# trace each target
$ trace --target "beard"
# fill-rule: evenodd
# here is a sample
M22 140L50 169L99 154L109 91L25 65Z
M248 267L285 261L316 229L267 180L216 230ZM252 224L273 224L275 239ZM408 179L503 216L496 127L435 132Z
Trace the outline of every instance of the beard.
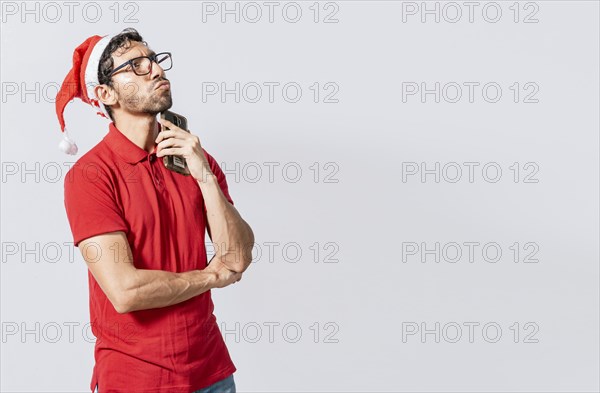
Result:
M155 115L172 107L172 101L171 90L157 89L156 90L152 88L153 89L142 95L140 91L133 95L126 96L123 102L123 104L126 110L131 113L143 113Z

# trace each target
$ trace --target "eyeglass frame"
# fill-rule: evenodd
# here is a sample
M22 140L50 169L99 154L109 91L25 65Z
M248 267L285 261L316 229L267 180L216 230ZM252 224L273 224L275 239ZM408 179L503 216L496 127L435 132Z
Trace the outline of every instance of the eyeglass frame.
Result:
M171 52L160 52L153 55L147 56L141 56L133 58L125 62L114 69L111 72L108 76L109 78L113 76L115 72L127 66L127 65L131 65L131 70L135 75L140 76L149 75L152 71L152 66L155 61L158 65L157 57L160 55L168 54L171 60L171 66L167 69L162 69L165 71L171 69L173 65L173 61ZM150 60L150 67L148 72L143 74L137 74L133 65L132 62L142 58L146 58Z

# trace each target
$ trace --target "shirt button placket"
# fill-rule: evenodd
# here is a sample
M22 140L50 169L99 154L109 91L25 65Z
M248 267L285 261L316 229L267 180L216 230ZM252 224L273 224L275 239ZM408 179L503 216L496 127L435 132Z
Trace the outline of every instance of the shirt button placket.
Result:
M160 163L156 163L154 162L159 160L158 159L154 153L150 153L148 157L149 161L149 165L151 170L153 181L157 189L162 189L163 187L162 175L160 172L160 168L155 168L154 165L160 165Z

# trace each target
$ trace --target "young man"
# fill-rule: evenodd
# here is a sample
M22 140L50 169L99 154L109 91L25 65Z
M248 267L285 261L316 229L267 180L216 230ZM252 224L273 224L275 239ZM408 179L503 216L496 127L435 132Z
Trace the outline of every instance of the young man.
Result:
M202 146L198 136L156 116L172 106L171 87L165 72L172 67L172 54L165 52L156 54L134 29L126 29L115 36L91 36L74 51L73 66L57 96L56 107L64 138L61 147L67 153L76 154L76 145L67 134L63 116L65 106L74 96L94 106L100 114L112 120L103 139L79 159L66 175L64 184L65 206L75 245L80 249L88 267L91 327L96 339L94 368L90 388L101 393L118 392L235 392L233 374L236 370L217 325L210 289L225 287L240 280L250 263L254 234L233 205L225 177L215 160ZM165 155L179 155L185 158L189 172L188 177L167 169L162 162ZM207 263L205 243L206 229L215 247L215 256ZM160 123L170 129L160 132Z

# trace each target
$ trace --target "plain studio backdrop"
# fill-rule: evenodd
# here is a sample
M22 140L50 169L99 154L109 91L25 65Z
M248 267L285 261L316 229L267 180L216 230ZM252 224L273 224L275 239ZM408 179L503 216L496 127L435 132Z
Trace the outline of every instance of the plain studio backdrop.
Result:
M596 1L476 2L313 1L281 2L154 2L2 2L1 58L2 248L1 279L1 391L88 392L93 363L94 338L89 328L87 267L72 239L63 203L63 182L67 170L108 132L108 121L96 115L92 108L76 100L64 111L68 126L81 151L74 158L57 150L61 135L53 104L57 88L70 68L73 49L91 35L114 34L129 26L136 28L154 51L172 51L174 66L166 75L172 81L173 110L188 117L190 129L224 169L235 205L256 232L254 263L237 285L212 291L216 316L237 370L235 377L239 392L599 391L598 207L599 195L599 5Z

